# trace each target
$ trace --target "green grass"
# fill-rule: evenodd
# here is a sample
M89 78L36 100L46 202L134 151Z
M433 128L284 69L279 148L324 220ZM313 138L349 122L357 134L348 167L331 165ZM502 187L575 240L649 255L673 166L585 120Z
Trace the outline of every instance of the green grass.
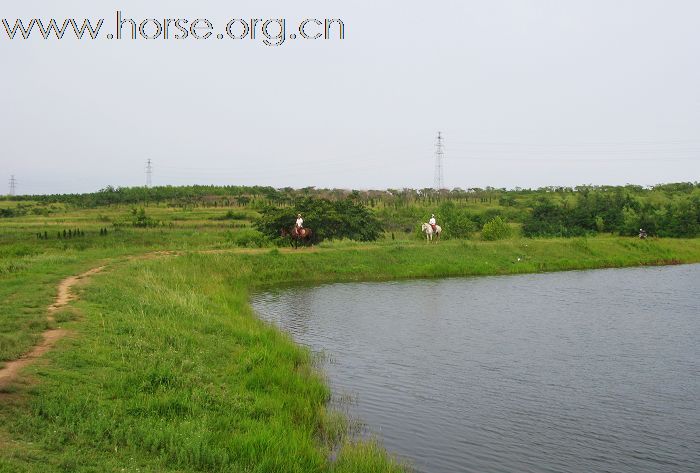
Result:
M46 325L45 308L54 299L57 281L108 261L109 267L80 289L80 300L56 314L57 324L70 329L72 334L41 360L25 370L23 378L0 394L0 472L220 471L225 472L388 472L405 470L375 442L357 442L347 435L346 419L326 407L330 393L321 373L315 371L311 354L276 329L258 320L248 303L251 292L276 286L344 281L396 279L518 273L700 261L700 240L645 240L613 237L539 240L515 239L496 242L446 241L430 246L419 240L384 240L376 243L328 242L310 250L270 249L234 249L228 233L239 231L212 219L200 229L202 218L193 218L181 227L144 230L126 227L103 238L91 233L82 240L32 240L34 216L0 222L0 319L0 355L5 361L15 358L32 346ZM67 216L62 225L74 225L79 218L88 233L101 227L105 209ZM177 250L179 255L127 260L126 255L142 254L156 250ZM112 215L122 215L125 209L112 209Z

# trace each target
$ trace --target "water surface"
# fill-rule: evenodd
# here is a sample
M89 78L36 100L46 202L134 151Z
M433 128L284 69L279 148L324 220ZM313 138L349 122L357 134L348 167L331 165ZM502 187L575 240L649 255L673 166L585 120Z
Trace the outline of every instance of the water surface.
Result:
M356 402L350 406L351 415L365 422L367 431L380 439L389 450L410 461L419 472L700 472L700 265L668 267L588 271L530 275L383 283L339 284L286 290L254 296L253 305L260 315L290 333L296 341L330 356L324 367L335 395L352 394Z

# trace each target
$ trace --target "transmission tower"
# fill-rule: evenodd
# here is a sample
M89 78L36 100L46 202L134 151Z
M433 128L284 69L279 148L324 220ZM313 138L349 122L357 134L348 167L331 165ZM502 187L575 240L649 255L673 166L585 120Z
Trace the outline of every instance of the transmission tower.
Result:
M153 171L151 158L147 160L146 169L146 187L151 187L152 183L152 173Z
M9 195L12 196L16 195L16 186L17 182L14 175L12 175L9 181L10 191L9 190Z
M438 132L437 138L435 146L435 163L434 184L434 188L437 190L444 189L443 160L444 154L443 139L441 133L442 132Z

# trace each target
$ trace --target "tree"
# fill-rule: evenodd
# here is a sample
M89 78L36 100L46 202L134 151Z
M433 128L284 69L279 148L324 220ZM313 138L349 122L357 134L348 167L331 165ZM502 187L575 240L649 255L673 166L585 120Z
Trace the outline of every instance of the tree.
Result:
M303 215L305 227L312 228L314 241L345 238L361 241L372 241L378 239L383 231L381 224L372 211L359 202L348 199L333 201L322 199L303 198L291 207L281 208L269 206L260 211L260 217L254 223L255 227L262 233L272 239L279 238L281 229L290 229L294 224L298 212Z
M449 201L442 204L438 209L437 215L438 221L443 229L443 237L448 238L468 238L471 234L477 230L477 223L473 221L470 214L466 211L458 207L454 202Z

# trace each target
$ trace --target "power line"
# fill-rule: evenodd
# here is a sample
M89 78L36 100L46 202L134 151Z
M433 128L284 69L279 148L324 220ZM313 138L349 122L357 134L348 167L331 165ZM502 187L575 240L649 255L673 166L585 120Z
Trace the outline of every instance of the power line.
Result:
M16 194L16 188L17 180L16 180L14 175L11 175L11 177L9 181L10 188L9 195L11 196L15 196Z
M441 132L438 132L437 138L435 146L435 166L434 183L434 187L437 191L444 188L443 162L444 151Z
M146 169L146 187L151 187L152 183L152 174L153 170L152 165L152 161L150 158L147 160Z

